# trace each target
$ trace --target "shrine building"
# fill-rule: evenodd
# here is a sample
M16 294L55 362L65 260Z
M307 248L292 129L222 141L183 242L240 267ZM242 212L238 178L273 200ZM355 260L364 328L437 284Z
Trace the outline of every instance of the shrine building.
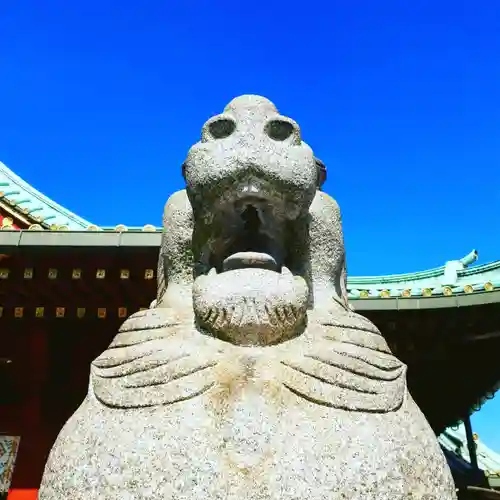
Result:
M101 227L83 219L45 196L0 163L0 499L11 489L10 499L35 498L49 451L62 426L84 399L88 387L89 365L110 343L122 322L131 314L149 305L156 296L156 269L162 229L149 224L139 227ZM348 277L348 292L352 307L375 323L387 340L393 352L408 365L408 385L411 393L440 440L459 488L473 487L468 498L491 498L474 495L474 488L500 488L500 457L483 445L479 446L470 424L470 416L500 387L500 261L477 265L478 252L474 250L467 255L432 269L397 275Z

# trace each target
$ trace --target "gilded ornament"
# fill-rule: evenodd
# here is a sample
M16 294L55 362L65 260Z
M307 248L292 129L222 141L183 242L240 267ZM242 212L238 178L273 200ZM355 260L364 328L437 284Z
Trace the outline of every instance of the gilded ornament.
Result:
M82 273L81 269L77 268L76 268L72 270L72 279L80 279L82 275Z
M156 232L156 227L154 225L150 224L146 224L145 226L144 224L143 231L146 232Z
M406 289L402 292L402 296L407 298L410 297L411 297L411 293L412 293L411 289Z
M99 229L100 228L96 225L92 224L88 226L87 227L87 231L98 231Z
M121 318L125 318L127 315L127 308L125 307L119 307L118 310L118 317Z
M149 280L153 279L154 277L154 270L152 269L147 269L145 270L144 279Z
M24 271L24 279L32 279L33 277L33 268L25 268Z
M98 269L96 273L96 278L99 279L104 279L106 275L106 270L104 269Z
M35 311L35 317L40 318L44 317L44 307L37 307Z
M54 268L50 268L48 272L48 278L51 279L56 279L58 275L58 270Z
M443 288L443 294L446 296L451 296L453 293L453 291L451 287L447 286Z
M85 316L86 312L86 308L80 307L78 307L76 312L77 318L81 319L82 318Z
M390 291L386 289L387 290L383 290L380 292L380 296L383 298L389 298L390 296Z
M129 279L130 275L130 271L127 269L121 269L120 272L120 279Z
M4 217L2 221L2 227L9 227L13 225L13 219L9 217Z
M9 276L9 269L3 268L1 269L0 270L0 279L7 279Z
M468 293L472 293L474 290L472 286L473 285L467 285L465 286L464 287L464 292L470 294Z
M424 297L428 297L432 296L432 289L430 288L426 288L422 290L422 294Z
M115 228L115 232L124 232L128 231L128 228L123 224L118 224Z
M63 307L56 307L56 317L59 318L63 318L65 315L65 308Z
M489 282L488 282L486 283L485 283L484 287L485 291L491 291L495 288L494 287L493 283Z
M3 315L3 312L4 308L2 307L0 307L0 317L4 316Z
M98 308L97 313L97 315L99 319L103 319L106 318L106 308Z
M17 318L21 318L23 317L24 309L23 307L15 307L14 312L14 317Z
M43 227L39 224L31 224L28 228L29 231L42 231L43 229Z

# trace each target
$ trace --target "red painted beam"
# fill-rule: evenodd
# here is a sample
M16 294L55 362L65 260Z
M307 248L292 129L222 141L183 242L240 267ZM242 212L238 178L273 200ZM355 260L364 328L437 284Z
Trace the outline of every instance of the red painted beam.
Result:
M7 500L37 500L38 496L38 489L11 489L8 495Z

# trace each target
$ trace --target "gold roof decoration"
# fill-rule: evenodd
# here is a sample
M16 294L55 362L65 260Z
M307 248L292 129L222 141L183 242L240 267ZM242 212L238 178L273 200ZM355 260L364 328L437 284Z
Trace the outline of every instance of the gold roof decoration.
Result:
M69 227L70 226L62 224L64 225L59 225L57 230L60 231L69 231Z
M1 224L1 229L5 230L6 229L8 230L13 228L13 224L14 222L12 218L10 217L4 217Z
M473 290L473 286L471 285L467 285L465 286L464 287L464 292L467 293L471 293L475 290Z
M432 289L430 288L424 288L422 291L422 295L425 297L431 297L432 295Z
M386 289L380 292L380 296L383 298L390 298L390 291Z
M147 225L144 225L142 230L145 232L156 232L156 227L154 225L150 224L145 224Z
M124 232L128 231L128 227L123 224L118 224L115 228L115 232Z
M369 296L369 291L367 290L361 290L360 293L360 298L368 298Z
M447 286L446 285L443 289L443 294L446 296L451 296L453 293L453 291L451 287Z
M407 289L403 290L403 291L401 295L406 298L411 297L412 292L411 289Z
M39 224L31 224L28 228L29 231L42 231L45 229Z
M99 231L99 227L98 226L94 224L91 224L87 226L86 230L89 231Z
M488 282L484 284L484 289L487 291L493 291L494 287L493 283L489 282Z

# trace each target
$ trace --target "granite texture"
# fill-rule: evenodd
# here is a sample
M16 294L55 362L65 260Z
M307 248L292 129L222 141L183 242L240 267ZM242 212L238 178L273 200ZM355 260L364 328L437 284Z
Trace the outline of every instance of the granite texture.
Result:
M279 114L271 102L259 96L242 96L232 101L221 114L204 124L201 141L192 147L182 168L187 188L171 196L164 211L164 232L159 261L158 296L149 310L136 313L126 321L108 349L92 363L88 395L60 433L48 459L39 495L40 500L72 499L293 500L351 500L456 499L452 478L433 432L406 389L406 366L393 356L376 326L348 308L346 289L346 263L339 205L319 188L325 169L302 139L297 123Z

